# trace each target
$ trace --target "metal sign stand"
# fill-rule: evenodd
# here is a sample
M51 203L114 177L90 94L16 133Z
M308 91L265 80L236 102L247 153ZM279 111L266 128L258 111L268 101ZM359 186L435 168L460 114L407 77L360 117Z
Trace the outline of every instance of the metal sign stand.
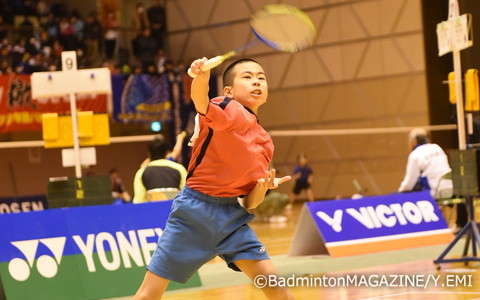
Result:
M106 93L111 94L111 76L108 68L98 68L77 70L76 51L62 51L62 71L50 72L36 72L31 75L32 98L47 97L69 95L70 106L72 122L73 140L73 147L75 166L75 174L78 179L82 177L81 169L80 148L78 129L76 101L76 93L92 94L97 93Z
M447 21L440 23L437 27L437 31L439 42L439 56L449 52L453 52L453 57L455 80L456 106L459 147L460 151L466 150L466 139L462 85L462 77L460 51L471 46L471 42L463 35L458 33L466 32L457 30L462 22L462 17L464 21L468 19L464 16L459 16L459 8L457 0L449 0L449 17ZM455 238L433 263L440 269L440 263L459 262L464 262L466 266L471 261L480 261L480 259L477 255L477 245L480 250L480 234L475 219L474 200L472 195L464 195L466 202L469 220L465 227L459 232ZM467 237L462 257L460 258L445 259L445 257L456 244L465 234ZM470 242L472 246L472 256L467 256ZM443 36L439 31L443 31Z

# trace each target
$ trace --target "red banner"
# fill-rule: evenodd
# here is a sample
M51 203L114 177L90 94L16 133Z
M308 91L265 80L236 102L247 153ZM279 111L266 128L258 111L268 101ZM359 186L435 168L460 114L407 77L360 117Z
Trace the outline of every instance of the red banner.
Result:
M49 113L70 114L70 105L68 96L37 99L32 99L31 92L30 75L0 75L0 133L15 131L41 131L41 117L43 113ZM98 113L107 113L107 94L90 94L88 95L76 95L76 103L78 111L92 111Z

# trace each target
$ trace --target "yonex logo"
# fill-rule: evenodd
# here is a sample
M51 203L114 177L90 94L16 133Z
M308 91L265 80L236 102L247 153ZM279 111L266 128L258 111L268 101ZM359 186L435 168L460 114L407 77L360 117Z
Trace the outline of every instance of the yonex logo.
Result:
M39 244L40 242L49 249L53 255L53 257L49 255L41 255L36 261L36 266L39 273L46 278L52 278L57 274L66 242L66 237L52 237L54 238L49 238L28 240L11 242L11 244L20 250L26 258L26 260L19 258L15 258L10 261L8 265L8 269L11 276L18 281L24 281L28 279L35 262L35 258Z

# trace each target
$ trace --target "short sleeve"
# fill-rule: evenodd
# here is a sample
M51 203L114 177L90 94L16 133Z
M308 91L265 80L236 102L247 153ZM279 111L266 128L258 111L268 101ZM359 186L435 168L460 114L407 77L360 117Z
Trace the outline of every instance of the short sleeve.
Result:
M204 116L200 114L200 118L203 118L208 126L215 130L227 130L234 126L237 119L241 113L240 109L234 109L235 104L228 98L224 98L226 99L219 103L212 101L209 104L207 112Z

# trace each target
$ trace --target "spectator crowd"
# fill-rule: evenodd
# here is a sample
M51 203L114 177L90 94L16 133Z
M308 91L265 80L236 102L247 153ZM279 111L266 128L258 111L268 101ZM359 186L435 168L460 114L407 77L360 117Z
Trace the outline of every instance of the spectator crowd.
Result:
M113 9L104 11L101 15L93 11L84 18L79 11L74 9L70 10L64 0L0 0L0 74L28 74L41 71L55 71L61 69L61 51L76 51L78 68L101 67L109 67L113 74L121 74L139 73L158 74L167 71L184 71L183 63L176 67L168 60L165 52L166 24L165 9L159 0L151 0L150 6L146 7L143 2L138 2L132 15L132 26L120 27L119 12Z

